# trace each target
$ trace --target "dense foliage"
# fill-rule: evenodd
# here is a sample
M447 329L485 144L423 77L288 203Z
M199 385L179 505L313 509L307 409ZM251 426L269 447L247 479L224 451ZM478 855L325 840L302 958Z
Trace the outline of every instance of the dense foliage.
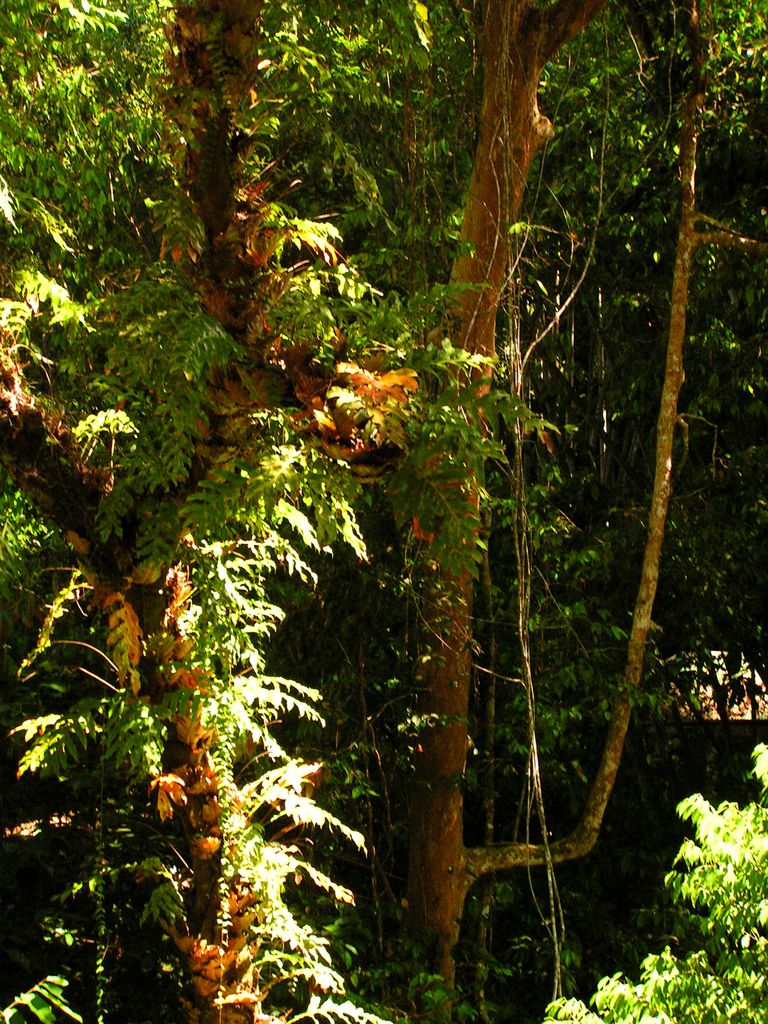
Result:
M668 929L657 885L680 837L673 807L696 786L712 801L735 797L765 706L765 434L765 104L768 14L762 3L561 3L241 0L22 1L0 7L0 625L1 1001L6 1019L221 1022L391 1018L538 1021L552 993L586 997L608 970L637 971L648 944ZM732 1000L737 1020L759 1019L763 808L712 807L701 798L685 804L698 841L684 845L672 892L699 907L705 950L646 959L639 987L615 978L601 987L596 1009L609 1022L674 1012L671 1000ZM671 497L642 685L628 687L626 668L653 485L657 422L679 252L681 129L694 94L699 148L697 230L718 244L699 244L686 297L685 381L673 419ZM625 697L635 719L596 849L569 864L607 729ZM498 112L498 144L482 155L497 74L511 105ZM521 49L502 74L496 66L496 15ZM497 175L494 195L479 192L485 167Z

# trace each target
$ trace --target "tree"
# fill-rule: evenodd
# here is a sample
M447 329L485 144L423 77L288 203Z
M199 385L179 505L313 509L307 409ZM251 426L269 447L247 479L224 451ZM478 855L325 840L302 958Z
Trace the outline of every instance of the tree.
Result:
M512 226L519 220L524 188L533 159L552 134L551 124L539 111L536 95L543 66L601 10L601 2L560 3L542 10L529 3L490 3L485 7L481 42L484 82L477 143L462 222L459 253L452 269L451 282L461 289L455 311L457 344L471 355L493 360L496 353L496 317L513 256ZM425 729L418 753L412 805L408 897L409 915L413 925L426 928L437 937L436 968L449 986L454 978L453 948L457 942L465 896L474 879L503 865L492 865L491 854L482 850L466 852L463 843L462 793L458 784L465 767L471 670L472 576L468 570L440 572L423 611L429 654L418 677L421 715L435 724ZM471 480L466 501L471 508L478 499Z
M91 652L73 665L91 684L72 688L70 706L30 717L13 731L28 743L20 770L43 770L64 778L95 754L122 779L146 782L161 826L178 826L159 857L147 848L122 867L154 887L145 910L171 937L191 983L190 1020L238 1021L286 1004L294 1015L366 1016L350 1003L319 995L343 990L328 953L328 942L290 912L285 891L305 879L344 901L352 899L286 838L305 826L329 827L356 844L361 838L314 804L306 793L318 768L289 758L269 728L278 713L318 718L316 691L264 675L263 644L281 615L269 599L265 578L286 571L312 577L290 534L311 550L341 535L364 555L348 501L358 486L341 465L396 455L399 417L415 384L410 370L366 372L350 361L324 368L315 351L291 345L270 319L278 301L311 303L339 259L333 227L292 217L269 197L269 163L259 148L270 136L280 61L290 64L296 41L279 30L292 11L230 2L176 6L168 23L162 109L136 85L145 59L159 72L161 27L153 11L138 3L129 16L84 4L53 12L33 1L4 14L6 37L19 40L2 67L9 89L3 117L12 125L17 104L27 115L9 135L2 181L2 207L11 244L3 280L0 457L10 479L69 544L78 564L50 605L35 648L18 666L22 680L50 671L46 653L58 642ZM53 638L55 624L74 601L88 609L88 637ZM94 143L89 119L105 134L73 197L74 164ZM107 876L102 840L90 888L98 892ZM330 280L348 294L358 287L342 266ZM80 155L56 138L62 124L71 125ZM137 152L148 157L149 180L138 183ZM138 26L145 52L137 54L128 41ZM110 117L110 99L126 96L119 117Z
M695 168L699 113L704 96L705 43L695 3L683 11L690 47L691 85L682 103L680 155L682 210L670 305L666 367L656 434L656 465L639 590L635 604L623 685L614 701L602 754L579 823L569 835L549 844L542 819L543 843L519 843L467 849L464 845L461 789L467 748L466 728L471 674L472 586L470 573L442 575L437 597L429 595L424 614L431 652L418 676L424 719L439 723L426 730L417 760L409 869L409 913L413 924L427 927L438 939L437 969L450 986L454 971L452 949L458 938L463 904L469 887L482 875L525 865L551 864L585 855L595 843L618 770L635 692L639 688L659 573L662 543L669 508L674 434L678 421L677 406L683 379L682 359L693 252L708 244L719 244L763 255L766 245L729 229L700 232L695 225L703 219L695 203ZM451 281L464 285L456 312L459 343L473 354L494 357L497 313L513 260L512 228L520 216L523 190L533 157L551 135L551 125L539 114L536 96L543 65L599 12L601 4L558 4L540 11L525 4L490 4L486 7L482 40L485 80L475 161L460 236L466 247L455 261ZM521 519L518 536L518 609L524 683L531 692L533 686L527 637L525 522ZM524 508L524 491L516 492L518 507Z

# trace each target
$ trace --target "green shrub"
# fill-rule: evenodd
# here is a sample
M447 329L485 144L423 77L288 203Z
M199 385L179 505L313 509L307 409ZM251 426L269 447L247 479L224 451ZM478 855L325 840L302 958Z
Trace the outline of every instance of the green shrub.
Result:
M713 808L701 795L693 795L679 804L678 813L693 824L696 838L684 842L666 882L675 902L684 909L683 923L690 952L680 956L667 946L661 953L650 955L643 962L640 983L634 983L619 974L602 980L592 1001L596 1014L578 1000L560 1000L549 1006L545 1020L586 1024L681 1024L695 1021L699 1024L720 1024L727 1021L761 1024L768 1018L768 986L765 979L768 956L768 747L761 745L754 751L754 774L761 788L761 800L743 807L729 801Z

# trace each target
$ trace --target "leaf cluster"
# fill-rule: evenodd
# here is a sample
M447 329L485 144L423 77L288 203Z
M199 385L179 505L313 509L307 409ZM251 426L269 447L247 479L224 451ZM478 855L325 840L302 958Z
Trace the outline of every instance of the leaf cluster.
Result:
M6 1024L26 1024L30 1021L39 1021L43 1024L53 1024L57 1019L66 1018L82 1024L82 1017L70 1007L63 992L68 983L63 977L50 975L13 999L9 1005L0 1011L0 1019Z
M551 1005L546 1021L582 1021L586 1024L624 1024L651 1020L674 1024L695 1018L706 1022L727 1021L757 1022L764 1019L768 1003L763 970L768 940L768 813L764 796L768 790L768 749L761 744L754 752L754 774L762 790L761 801L742 807L731 801L715 807L698 794L681 802L678 813L695 827L695 839L686 840L679 851L677 866L667 877L667 885L674 902L687 910L678 942L689 947L689 953L673 951L670 946L644 960L639 983L634 983L619 975L603 979L593 1000L597 1015L574 999Z

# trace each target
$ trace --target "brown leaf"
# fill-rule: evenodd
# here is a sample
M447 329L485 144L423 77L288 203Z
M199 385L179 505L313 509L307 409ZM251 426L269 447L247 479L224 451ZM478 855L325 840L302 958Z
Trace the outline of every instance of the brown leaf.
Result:
M190 848L193 857L199 860L205 860L213 858L219 850L221 846L221 839L214 836L200 836L193 838L190 842Z
M551 456L555 457L556 455L555 448L550 433L543 429L538 432L539 439L545 446Z
M173 815L173 805L182 806L186 805L187 799L185 788L185 781L179 776L173 773L167 773L156 778L150 783L149 790L157 789L157 805L158 813L162 821L170 819Z

